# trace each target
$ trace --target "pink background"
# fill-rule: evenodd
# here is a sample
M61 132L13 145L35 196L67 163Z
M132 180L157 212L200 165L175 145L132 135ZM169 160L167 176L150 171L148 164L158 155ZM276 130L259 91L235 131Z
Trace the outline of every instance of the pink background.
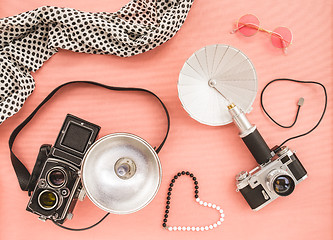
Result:
M129 58L80 54L62 50L48 61L33 75L36 81L36 88L19 113L5 121L0 127L1 190L0 207L0 239L149 239L168 239L172 238L195 239L332 239L332 110L329 99L328 111L321 125L310 135L287 143L289 147L297 151L297 155L308 171L309 178L297 186L295 192L287 198L280 198L258 212L252 212L240 193L235 192L234 176L241 170L250 170L255 167L256 163L238 136L236 126L210 127L199 123L189 117L180 104L177 93L177 81L179 72L185 61L193 52L206 45L219 43L231 45L243 51L252 61L257 71L259 92L269 80L280 77L319 81L327 86L328 94L332 94L332 0L315 1L311 0L294 1L284 0L275 1L259 0L246 1L242 0L195 0L187 19L175 37L163 45L147 53ZM162 185L155 199L141 211L128 215L111 215L96 228L83 232L72 232L61 229L49 222L43 223L32 214L25 211L28 195L20 189L10 161L8 146L9 135L18 124L22 122L52 89L64 82L83 79L98 81L109 85L142 87L153 91L164 100L170 112L172 124L169 138L159 155L163 170ZM128 132L141 136L154 146L161 142L166 126L166 121L160 106L148 95L111 92L94 87L67 87L45 107L17 139L14 150L31 171L40 146L43 142L53 144L66 114L71 113L102 126L100 137L115 132ZM287 124L293 121L298 98L303 96L305 100L297 125L289 130L280 129L265 116L259 105L259 93L253 105L254 109L248 116L251 122L255 123L267 142L271 147L294 135L310 129L319 119L324 104L322 91L318 86L278 83L266 92L265 106L277 121ZM167 189L172 176L182 169L192 171L199 180L200 198L221 205L226 215L224 223L216 229L206 232L168 232L161 227ZM195 204L193 198L193 185L189 178L182 178L174 188L169 221L169 225L207 225L217 220L218 214L214 211ZM70 1L60 0L0 0L0 17L7 17L45 5L72 7L85 11L116 11L129 0ZM273 47L265 34L258 34L250 38L228 34L238 17L250 12L258 16L264 28L273 29L278 26L286 26L293 30L294 40L285 57L280 50ZM92 204L88 198L76 206L73 219L64 224L73 227L85 227L97 221L105 213Z

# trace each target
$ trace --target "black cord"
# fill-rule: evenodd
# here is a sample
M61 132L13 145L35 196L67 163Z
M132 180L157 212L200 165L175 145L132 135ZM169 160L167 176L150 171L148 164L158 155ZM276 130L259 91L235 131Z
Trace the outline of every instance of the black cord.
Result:
M107 213L104 217L94 224L90 226L85 228L81 228L77 229L66 227L58 223L51 218L52 222L56 225L64 229L74 231L82 231L90 229L94 227L103 221L110 213Z
M17 176L18 181L20 186L23 191L29 191L28 186L29 188L30 177L31 177L29 172L25 166L16 156L12 148L15 140L17 136L20 132L33 118L39 110L45 104L62 88L70 84L86 84L98 86L111 90L116 91L135 91L148 93L154 96L159 101L163 108L165 112L167 119L167 128L164 139L160 144L155 151L159 153L163 146L168 136L170 128L170 117L168 111L166 107L162 101L157 95L150 91L146 89L139 88L125 87L116 87L110 86L96 82L90 81L70 81L72 82L67 82L61 85L56 88L50 93L48 95L35 109L20 125L15 128L11 135L9 139L9 147L11 155L11 159L13 167Z
M281 127L286 128L290 128L294 126L297 120L299 113L301 105L302 106L304 99L299 101L296 116L294 122L289 126L284 126L276 122L268 113L264 107L263 100L263 96L264 92L269 85L274 82L281 81L289 81L299 83L311 84L315 84L321 86L323 89L325 96L325 102L323 111L321 116L319 120L315 126L311 129L308 131L304 133L287 139L283 142L281 143L277 149L280 149L285 143L289 141L306 135L310 133L315 129L316 129L322 120L325 114L327 106L327 93L326 89L324 85L318 82L312 81L303 81L285 78L281 78L279 79L275 79L266 84L261 93L260 99L260 103L263 110L268 117L276 124Z
M295 118L292 124L287 126L281 124L274 120L268 113L264 107L262 97L261 99L261 104L262 108L265 113L271 120L272 121L277 125L283 128L290 128L294 126L295 125L298 118L299 112L302 105L300 104L298 104L297 112L296 113ZM268 86L267 84L266 87ZM264 88L263 91L265 90ZM302 99L304 98L299 98Z

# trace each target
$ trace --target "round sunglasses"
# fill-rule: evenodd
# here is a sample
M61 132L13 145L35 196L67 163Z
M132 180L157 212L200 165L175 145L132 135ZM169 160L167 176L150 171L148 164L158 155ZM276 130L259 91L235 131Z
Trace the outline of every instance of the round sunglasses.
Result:
M236 25L236 29L235 29L230 33L235 33L238 31L243 35L247 37L253 36L255 34L260 31L260 32L264 32L269 34L273 45L274 46L281 49L286 53L286 48L291 44L292 40L292 34L291 30L285 27L278 27L272 31L265 29L260 27L260 23L258 18L254 15L250 14L246 14L239 19Z

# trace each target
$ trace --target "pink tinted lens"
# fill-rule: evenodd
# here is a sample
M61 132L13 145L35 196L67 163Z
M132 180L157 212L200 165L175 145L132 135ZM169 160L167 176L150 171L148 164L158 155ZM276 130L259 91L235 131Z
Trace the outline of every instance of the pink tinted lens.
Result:
M273 31L271 35L271 39L273 46L277 47L278 48L285 48L289 46L292 40L292 33L288 28L284 27L278 27Z
M259 24L259 19L255 16L251 14L248 14L243 16L238 20L237 27L238 29L243 35L248 37L253 35L258 32Z

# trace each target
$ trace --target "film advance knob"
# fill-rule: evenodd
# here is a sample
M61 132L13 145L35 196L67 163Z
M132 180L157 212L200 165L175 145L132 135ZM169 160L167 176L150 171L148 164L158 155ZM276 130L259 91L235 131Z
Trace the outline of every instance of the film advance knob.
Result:
M249 174L248 173L247 171L241 171L240 173L236 175L236 181L242 181L246 178L247 178Z

